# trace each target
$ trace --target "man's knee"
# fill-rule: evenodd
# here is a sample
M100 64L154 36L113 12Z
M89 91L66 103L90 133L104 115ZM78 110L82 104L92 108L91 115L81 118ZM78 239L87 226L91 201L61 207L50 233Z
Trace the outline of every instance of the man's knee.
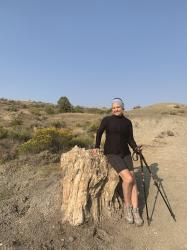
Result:
M126 178L126 182L129 184L133 184L134 180L134 179L131 175Z
M134 180L133 176L131 174L127 175L123 175L122 173L121 177L123 181L124 182L129 184L133 184Z

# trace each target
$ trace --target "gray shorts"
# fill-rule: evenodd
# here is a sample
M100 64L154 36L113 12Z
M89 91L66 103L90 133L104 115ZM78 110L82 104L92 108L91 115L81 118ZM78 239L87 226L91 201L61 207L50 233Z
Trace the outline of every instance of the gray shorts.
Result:
M106 154L107 159L108 161L111 165L117 172L118 173L122 171L123 170L128 169L129 171L133 171L133 163L132 158L130 154L126 156L122 157L120 155L112 154Z

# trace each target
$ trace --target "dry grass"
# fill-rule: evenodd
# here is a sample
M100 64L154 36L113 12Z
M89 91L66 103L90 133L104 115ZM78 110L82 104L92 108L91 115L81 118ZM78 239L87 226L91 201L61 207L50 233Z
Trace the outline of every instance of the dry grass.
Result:
M187 115L187 105L182 104L168 103L161 103L159 104L151 105L143 108L131 110L128 113L131 118L136 117L149 117L150 119L156 116L159 117L167 116L172 115Z

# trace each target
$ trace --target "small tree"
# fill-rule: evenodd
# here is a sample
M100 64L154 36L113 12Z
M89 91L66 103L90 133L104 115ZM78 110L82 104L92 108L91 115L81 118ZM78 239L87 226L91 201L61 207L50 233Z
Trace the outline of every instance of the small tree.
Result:
M64 112L72 112L73 108L73 107L69 100L65 95L64 97L60 97L60 98L57 103L58 105L59 111L63 113Z

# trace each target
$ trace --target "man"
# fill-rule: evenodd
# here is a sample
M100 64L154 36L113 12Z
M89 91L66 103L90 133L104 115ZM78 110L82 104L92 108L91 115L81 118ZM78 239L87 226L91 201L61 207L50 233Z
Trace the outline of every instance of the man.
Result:
M114 98L112 101L112 115L103 118L99 127L97 131L95 147L92 152L96 155L100 146L102 135L105 130L106 134L106 139L104 145L104 153L112 167L114 168L122 179L122 184L124 199L125 204L124 205L126 215L125 217L128 223L131 224L135 223L138 227L139 226L143 225L143 221L139 214L138 199L138 191L134 173L133 168L133 164L130 151L128 145L138 154L141 150L141 146L137 146L133 136L133 129L131 121L124 116L124 106L123 101L119 98Z

